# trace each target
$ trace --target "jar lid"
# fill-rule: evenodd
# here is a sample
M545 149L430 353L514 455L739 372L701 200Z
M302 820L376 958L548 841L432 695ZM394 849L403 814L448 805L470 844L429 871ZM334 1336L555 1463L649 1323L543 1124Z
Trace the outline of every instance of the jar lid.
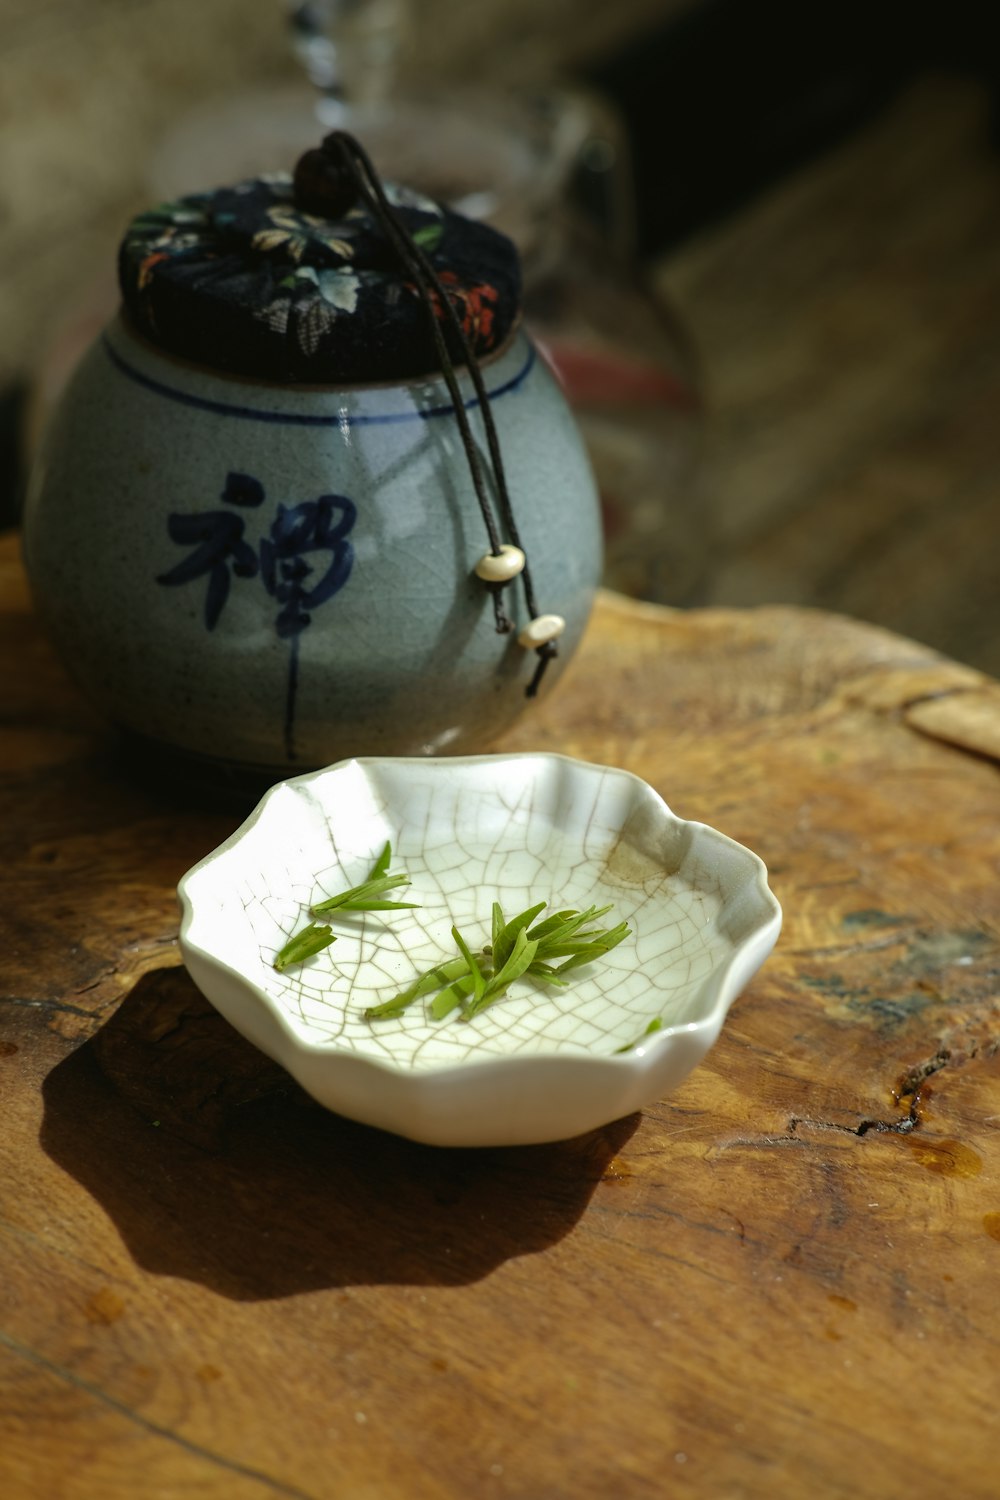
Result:
M362 201L333 218L306 211L297 203L291 174L269 174L210 192L194 194L142 212L130 224L119 251L119 277L125 308L135 329L164 351L231 373L282 384L390 381L418 377L440 368L433 335L418 287L398 259L374 215ZM517 320L520 307L520 266L513 242L491 227L464 217L415 192L385 184L386 194L401 221L430 261L459 316L468 345L479 360L501 347ZM461 365L466 356L449 325L436 309L451 359Z

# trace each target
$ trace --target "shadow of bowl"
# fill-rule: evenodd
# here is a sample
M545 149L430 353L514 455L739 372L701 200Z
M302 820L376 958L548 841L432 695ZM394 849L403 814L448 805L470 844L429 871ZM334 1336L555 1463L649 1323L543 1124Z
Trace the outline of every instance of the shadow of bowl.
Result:
M483 1149L449 1149L420 1145L326 1112L306 1096L280 1067L243 1040L203 999L183 969L165 967L142 976L105 1028L48 1074L41 1139L47 1154L86 1188L112 1219L136 1262L146 1271L196 1281L233 1300L265 1300L328 1288L362 1284L459 1285L482 1279L507 1259L542 1251L567 1235L585 1211L591 1195L640 1119L637 1114L570 1141L541 1146Z

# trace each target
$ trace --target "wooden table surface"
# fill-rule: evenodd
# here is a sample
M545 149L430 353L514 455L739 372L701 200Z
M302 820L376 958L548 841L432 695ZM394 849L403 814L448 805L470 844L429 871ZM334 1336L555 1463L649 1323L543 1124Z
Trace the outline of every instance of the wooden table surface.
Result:
M636 1496L984 1499L998 1494L1000 1284L1000 688L914 643L838 617L785 608L678 614L605 596L567 678L502 741L622 765L647 778L682 816L707 820L764 855L787 919L776 954L736 1004L716 1049L672 1098L582 1139L540 1148L448 1152L410 1144L320 1111L207 1008L177 965L175 881L239 820L142 781L55 664L32 619L12 541L0 547L0 921L3 931L0 1037L0 1493L8 1500L216 1500Z
M929 643L1000 677L996 559L1000 538L1000 160L993 144L993 101L987 88L944 73L919 79L862 130L661 259L656 269L658 288L675 308L699 357L706 408L694 478L703 507L715 519L705 595L698 603L750 606L779 600L858 615ZM672 587L669 568L660 565L665 587Z

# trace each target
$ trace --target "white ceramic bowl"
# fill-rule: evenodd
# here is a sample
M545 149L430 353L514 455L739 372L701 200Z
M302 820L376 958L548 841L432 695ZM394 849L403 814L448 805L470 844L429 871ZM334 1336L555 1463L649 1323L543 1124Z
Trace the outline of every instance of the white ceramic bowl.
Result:
M318 1102L347 1116L426 1143L465 1146L535 1143L572 1137L659 1100L681 1081L713 1045L731 1003L773 949L782 917L759 857L706 825L679 820L649 786L630 773L545 753L461 758L351 760L273 787L241 828L181 880L181 949L194 982L235 1028L287 1069ZM363 1008L389 998L424 970L454 955L453 922L476 947L488 940L492 900L499 899L508 917L542 899L554 909L614 903L606 921L627 920L633 933L602 959L576 971L569 989L554 990L523 981L473 1021L431 1021L420 1001L396 1020L368 1021ZM418 910L345 916L333 923L339 939L331 948L281 975L272 967L275 954L305 922L308 904L364 880L387 838L393 844L392 871L406 870L412 885L392 895L422 903Z

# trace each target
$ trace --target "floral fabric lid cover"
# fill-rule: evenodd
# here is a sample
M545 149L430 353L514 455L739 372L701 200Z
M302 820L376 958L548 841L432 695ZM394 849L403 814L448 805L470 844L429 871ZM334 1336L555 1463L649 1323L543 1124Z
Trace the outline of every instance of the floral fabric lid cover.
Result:
M319 217L296 207L291 175L275 174L157 206L138 215L130 225L119 251L119 278L127 315L137 331L166 351L230 373L281 383L369 382L415 378L437 370L439 364L425 306L370 211L360 203L335 220ZM474 355L480 360L501 347L516 322L520 305L520 270L516 248L504 235L481 223L467 219L414 192L385 185L391 203L432 264L453 302ZM465 358L445 320L438 318L454 363Z

